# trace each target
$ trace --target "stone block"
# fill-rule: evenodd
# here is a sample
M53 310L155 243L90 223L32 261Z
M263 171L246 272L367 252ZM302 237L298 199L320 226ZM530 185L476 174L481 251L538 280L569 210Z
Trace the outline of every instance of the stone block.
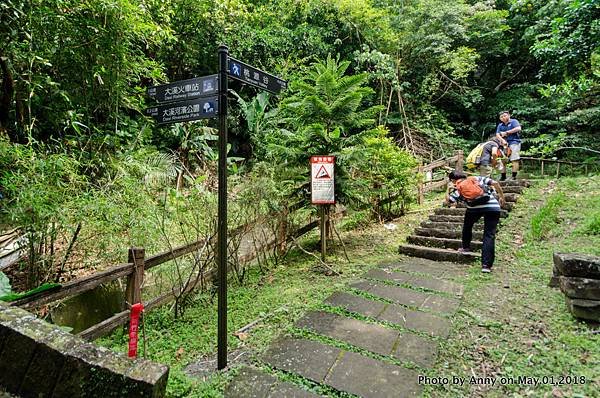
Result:
M46 344L38 343L30 364L20 388L19 395L23 397L28 397L51 396L53 392L59 375L62 369L64 362L64 357L60 352L53 349Z
M418 375L416 371L380 361L351 352L346 352L329 374L325 383L339 390L367 398L396 397L411 397L420 395L422 388L418 383Z
M129 396L150 397L162 397L167 385L169 370L168 366L141 359L137 359L126 374L128 379L126 383L129 388L135 391L135 394Z
M296 373L302 376L317 382L322 382L340 354L341 350L335 347L330 346L314 341L302 339L285 338L272 344L263 357L263 361L273 367L290 372Z
M578 318L600 322L600 301L594 300L572 299L568 297L565 297L568 309L574 316Z
M559 273L563 276L578 277L594 279L600 279L600 257L582 254L572 253L554 253L554 263Z
M254 368L243 366L226 388L224 395L227 398L236 398L240 397L255 398L266 398L268 395L271 389L278 381L276 377L269 375Z
M36 346L29 338L18 333L10 329L6 338L3 350L0 354L0 386L4 387L8 393L19 394L19 389L24 379L28 369L30 361L34 354Z
M168 375L168 367L143 360L132 361L125 356L83 341L55 326L38 319L25 310L0 304L0 384L8 391L24 397L52 396L61 397L163 397Z
M600 279L593 279L574 277L570 277L560 276L560 289L567 297L588 300L600 300Z

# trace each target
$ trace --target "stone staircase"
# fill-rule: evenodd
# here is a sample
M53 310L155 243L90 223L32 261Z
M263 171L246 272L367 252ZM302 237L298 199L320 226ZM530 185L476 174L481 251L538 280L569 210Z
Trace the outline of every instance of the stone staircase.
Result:
M434 260L461 263L470 263L480 258L480 252L482 245L483 219L474 225L473 232L472 253L458 253L457 249L461 247L461 233L465 210L464 206L455 208L438 208L429 216L429 220L422 222L420 227L416 228L413 234L407 237L407 243L399 246L399 253L414 257L424 258ZM528 180L510 180L500 182L502 188L505 195L506 204L502 212L502 218L506 217L518 199L523 190L528 184ZM500 226L503 224L501 219Z
M437 210L409 239L409 244L402 246L401 252L417 256L400 258L397 262L373 267L356 281L334 292L319 307L308 312L294 324L294 329L272 343L270 347L250 364L241 366L225 390L225 397L259 398L345 396L376 398L420 396L423 392L424 378L430 372L438 357L439 344L450 336L452 318L461 305L464 288L461 282L468 273L469 266L455 262L478 258L476 254L470 257L459 255L454 250L460 246L460 228L465 208L446 208ZM520 181L504 183L503 187L511 203L515 202L525 183ZM479 240L472 245L474 249L482 247ZM481 231L474 234L481 239Z

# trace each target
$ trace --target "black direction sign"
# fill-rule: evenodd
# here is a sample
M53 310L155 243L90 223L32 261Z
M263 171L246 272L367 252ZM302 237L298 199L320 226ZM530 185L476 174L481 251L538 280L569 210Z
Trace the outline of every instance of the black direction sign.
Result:
M146 114L152 117L160 124L183 122L217 117L219 109L218 104L218 95L213 97L201 98L173 103L160 105L146 109Z
M148 95L159 102L167 102L185 100L201 97L211 96L216 94L218 90L218 74L178 81L163 85L149 87L147 91Z
M243 82L257 87L276 94L287 88L287 81L283 80L278 77L253 67L233 58L229 57L228 60L228 68L227 70L230 77Z

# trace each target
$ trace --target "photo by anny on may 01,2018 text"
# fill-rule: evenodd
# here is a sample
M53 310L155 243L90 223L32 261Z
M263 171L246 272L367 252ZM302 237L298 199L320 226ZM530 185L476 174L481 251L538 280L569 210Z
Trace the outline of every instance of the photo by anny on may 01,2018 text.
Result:
M460 377L456 376L446 377L431 377L423 375L419 375L418 379L418 383L422 385L457 385L461 386L466 385L485 385L489 386L508 385L514 384L531 386L550 385L556 386L565 385L581 385L586 383L586 376L574 376L568 375L535 377L522 375L521 376L483 377L478 377L474 376L468 377Z

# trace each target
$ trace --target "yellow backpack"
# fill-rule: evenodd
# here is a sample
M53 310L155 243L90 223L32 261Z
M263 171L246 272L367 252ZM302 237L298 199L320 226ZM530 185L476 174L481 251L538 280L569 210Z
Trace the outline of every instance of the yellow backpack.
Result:
M484 147L486 143L480 143L470 152L466 159L465 164L468 169L474 169L480 165L481 161L481 157L483 153Z

